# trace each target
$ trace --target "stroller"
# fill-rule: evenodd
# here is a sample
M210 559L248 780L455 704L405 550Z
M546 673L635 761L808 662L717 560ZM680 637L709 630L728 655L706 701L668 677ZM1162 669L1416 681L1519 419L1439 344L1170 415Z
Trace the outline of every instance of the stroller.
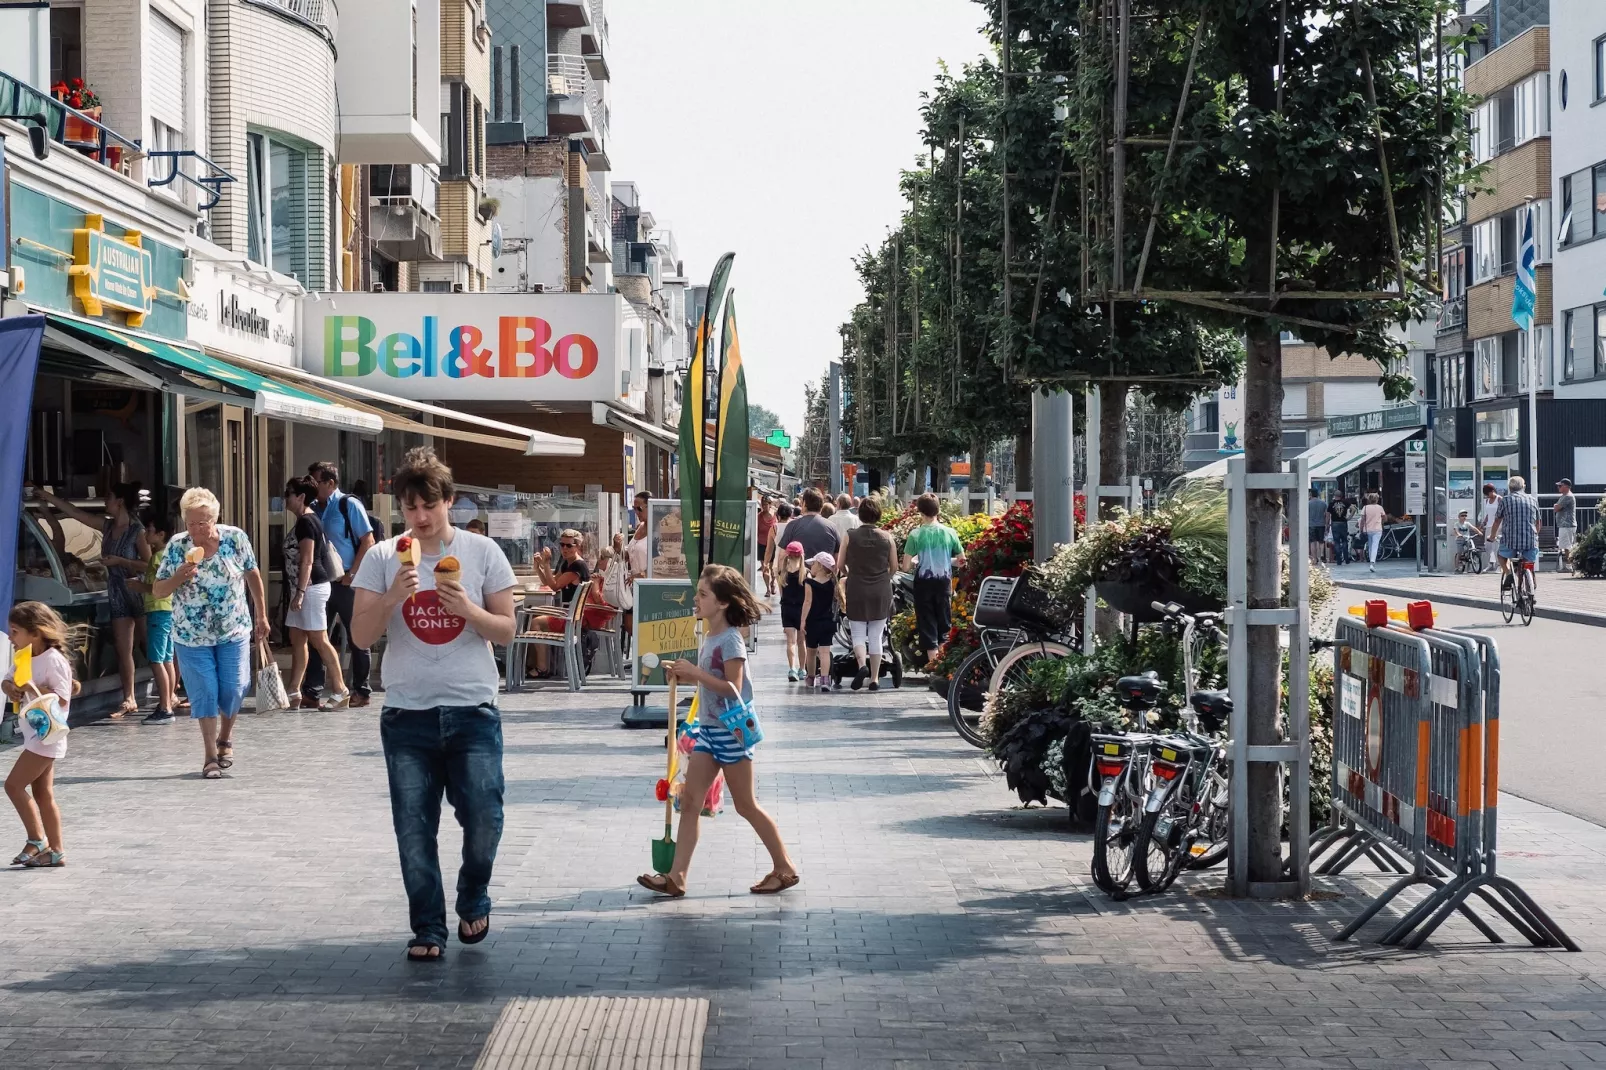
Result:
M882 640L883 653L880 671L880 677L890 676L894 688L901 687L904 671L903 656L893 643L891 620L913 608L912 581L905 573L894 574L892 615L888 620ZM857 672L857 663L852 647L850 624L846 616L839 616L831 648L830 673L833 689L839 688L844 678L850 678Z

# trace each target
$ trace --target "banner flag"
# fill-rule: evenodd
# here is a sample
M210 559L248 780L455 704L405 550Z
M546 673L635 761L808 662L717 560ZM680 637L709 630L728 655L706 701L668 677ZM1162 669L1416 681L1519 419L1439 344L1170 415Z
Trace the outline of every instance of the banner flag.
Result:
M743 571L747 545L746 524L750 453L747 392L736 324L735 298L733 293L727 303L723 327L720 381L721 385L716 432L715 486L713 517L714 528L709 561Z
M11 383L0 400L0 561L13 562L17 559L17 543L23 498L22 486L31 424L31 406L45 320L42 315L29 315L0 319L0 382ZM8 615L14 596L14 568L0 569L0 605Z
M704 477L705 463L706 382L712 327L723 299L734 255L728 252L717 262L710 281L707 301L700 319L691 362L686 373L683 389L678 448L683 551L688 577L696 581L707 558L703 526L707 499Z

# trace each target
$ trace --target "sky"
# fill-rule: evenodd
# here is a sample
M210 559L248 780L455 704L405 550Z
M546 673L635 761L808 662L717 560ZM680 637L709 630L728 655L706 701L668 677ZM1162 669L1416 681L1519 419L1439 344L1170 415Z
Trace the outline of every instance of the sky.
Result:
M794 435L801 431L804 382L817 381L841 350L838 328L862 295L851 261L860 250L879 242L901 214L898 177L920 154L920 94L932 86L940 60L957 70L988 47L980 32L986 11L972 0L820 0L804 5L766 0L607 0L611 104L609 151L613 181L635 181L658 224L672 228L691 283L705 284L717 258L728 250L737 253L732 278L750 400L774 410Z

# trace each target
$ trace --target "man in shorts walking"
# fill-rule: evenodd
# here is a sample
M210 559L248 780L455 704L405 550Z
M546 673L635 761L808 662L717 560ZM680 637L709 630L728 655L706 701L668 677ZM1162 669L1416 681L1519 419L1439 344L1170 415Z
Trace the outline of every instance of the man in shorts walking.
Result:
M1570 478L1564 478L1557 482L1558 496L1554 509L1557 532L1557 547L1560 558L1559 567L1572 571L1571 551L1577 539L1576 497L1573 493Z

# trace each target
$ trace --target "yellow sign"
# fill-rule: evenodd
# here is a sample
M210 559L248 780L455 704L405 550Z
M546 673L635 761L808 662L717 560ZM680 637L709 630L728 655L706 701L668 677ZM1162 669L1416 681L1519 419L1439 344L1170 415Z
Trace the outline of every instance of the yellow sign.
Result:
M127 326L139 328L151 310L156 291L152 281L152 260L150 252L142 249L142 234L137 231L127 231L123 240L106 234L102 215L88 214L85 228L74 230L73 250L74 262L68 270L74 292L87 316L100 317L109 308L127 312Z

